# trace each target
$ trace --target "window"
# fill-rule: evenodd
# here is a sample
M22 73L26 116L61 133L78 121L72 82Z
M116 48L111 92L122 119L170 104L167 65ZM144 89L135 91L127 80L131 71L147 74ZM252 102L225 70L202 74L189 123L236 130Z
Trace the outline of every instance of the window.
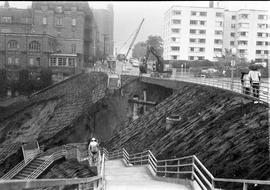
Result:
M37 41L32 41L29 45L29 50L33 50L40 51L40 43Z
M238 41L238 45L248 45L248 41Z
M248 32L240 32L240 34L239 32L240 36L242 36L246 37L248 34Z
M206 21L200 21L200 25L203 25L203 27L206 23Z
M75 65L75 58L68 58L68 65L72 67L76 66Z
M17 41L15 40L10 40L8 43L8 49L15 49L19 48L19 45Z
M246 14L240 14L239 17L239 19L248 19L248 16L250 15Z
M200 12L200 16L207 16L207 12Z
M180 31L180 29L173 28L171 29L172 33L179 33Z
M15 58L15 65L19 65L19 58Z
M30 58L29 61L30 66L33 66L34 64L34 58Z
M40 66L40 57L37 57L36 60L37 65Z
M215 24L215 26L219 27L223 26L223 22L221 21L216 21Z
M189 56L189 60L194 60L194 56Z
M198 56L198 60L204 60L206 58L203 56Z
M263 37L263 33L257 33L257 37Z
M195 50L195 48L194 47L190 47L189 50L190 52L194 52Z
M214 48L214 52L222 52L222 49L220 48Z
M12 17L1 17L1 23L12 23Z
M190 20L190 25L196 25L197 23L197 21L195 20Z
M239 49L239 53L241 54L245 54L247 50L245 49Z
M179 51L180 49L180 47L178 46L171 46L171 50L174 51Z
M249 27L249 23L239 23L239 27L248 28Z
M194 29L190 29L190 34L196 34L196 30Z
M230 45L234 45L234 41L230 41Z
M261 50L256 50L256 54L261 54Z
M236 16L234 15L232 15L232 20L236 20Z
M171 42L180 42L180 38L176 37L171 37Z
M267 29L268 27L268 25L266 24L257 24L257 28L263 29Z
M54 57L52 58L50 58L50 65L52 66L56 66L56 58Z
M216 17L222 17L223 15L223 13L217 12L216 13Z
M206 32L206 30L199 30L199 34L205 34Z
M43 25L46 25L47 23L47 17L43 17L42 21Z
M267 15L258 15L258 19L261 20L267 20Z
M181 24L181 20L177 19L173 19L172 22L174 24Z
M62 26L62 18L56 18L56 26Z
M172 55L171 58L171 59L176 60L177 60L177 56L176 55Z
M181 15L181 11L173 10L173 15Z
M199 43L205 43L207 41L204 39L199 39Z
M194 38L190 38L189 41L191 43L195 43L196 41L196 39Z
M56 7L56 12L58 13L62 13L62 11L63 11L61 6L57 6L59 7Z
M222 35L222 31L218 30L216 30L215 33L217 35Z
M216 44L222 44L222 40L218 39L215 39L214 42Z
M76 44L72 44L71 48L71 52L74 53L76 53Z
M205 52L205 48L199 48L199 52Z
M67 58L62 58L63 62L63 66L67 66Z
M231 28L235 28L236 26L236 24L231 24Z
M12 64L12 58L10 57L8 57L8 64Z
M260 46L264 44L263 43L262 41L258 41L257 40L256 45Z
M74 17L72 20L72 26L76 26L76 19Z
M63 66L63 59L59 57L58 60L58 66Z
M264 50L264 54L267 54L267 56L269 51L268 50Z
M191 16L196 16L196 12L195 11L191 11Z

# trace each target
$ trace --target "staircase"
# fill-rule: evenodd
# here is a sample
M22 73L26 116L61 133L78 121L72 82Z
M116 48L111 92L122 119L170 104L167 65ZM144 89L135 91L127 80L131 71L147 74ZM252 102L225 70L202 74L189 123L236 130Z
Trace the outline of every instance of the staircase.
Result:
M29 164L13 177L12 179L24 179L26 178L33 172L44 162L45 162L44 158L37 158L33 160L29 163Z

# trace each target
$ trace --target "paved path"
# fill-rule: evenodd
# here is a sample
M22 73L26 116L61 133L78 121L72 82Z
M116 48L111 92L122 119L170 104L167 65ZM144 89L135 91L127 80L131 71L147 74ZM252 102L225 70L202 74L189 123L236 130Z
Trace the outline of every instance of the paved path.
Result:
M172 183L163 182L155 180L152 178L151 174L145 166L125 167L124 163L120 160L109 160L105 162L105 174L106 186L106 190L189 190L186 186L178 184Z

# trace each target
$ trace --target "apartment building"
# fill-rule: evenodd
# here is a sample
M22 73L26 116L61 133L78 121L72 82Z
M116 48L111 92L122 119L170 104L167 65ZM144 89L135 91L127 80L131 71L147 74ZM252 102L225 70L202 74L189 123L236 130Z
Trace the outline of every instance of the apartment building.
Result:
M195 7L173 6L165 13L164 20L164 59L169 60L200 60L207 59L211 61L217 60L217 57L221 57L225 49L237 48L238 57L244 57L250 60L262 61L269 58L269 19L267 15L267 11L249 10L230 11L222 8L208 7Z

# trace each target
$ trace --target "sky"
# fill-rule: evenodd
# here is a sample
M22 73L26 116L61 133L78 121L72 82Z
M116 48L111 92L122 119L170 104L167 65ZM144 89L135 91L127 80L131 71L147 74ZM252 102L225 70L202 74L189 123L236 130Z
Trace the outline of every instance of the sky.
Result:
M118 53L123 53L127 50L131 41L130 37L135 31L144 17L145 20L135 42L145 41L149 35L160 35L162 38L163 30L163 15L172 5L191 6L208 7L210 1L89 1L90 7L96 9L101 9L105 8L109 3L113 4L114 10L114 45ZM270 1L219 1L219 6L230 10L249 9L270 10ZM31 1L10 1L9 3L11 7L23 8L27 8L31 5ZM4 5L4 1L0 1L0 5Z

